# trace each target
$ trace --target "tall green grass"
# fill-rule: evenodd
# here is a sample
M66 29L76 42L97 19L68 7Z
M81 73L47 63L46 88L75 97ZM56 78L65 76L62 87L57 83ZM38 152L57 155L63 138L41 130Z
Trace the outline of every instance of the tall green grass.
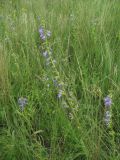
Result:
M30 0L1 0L0 3L0 159L3 160L120 160L120 1L118 0ZM104 96L111 95L113 103L111 107L112 116L110 126L106 127L104 120L105 107L103 102ZM52 32L51 38L45 43L41 42L38 31L41 24L47 30ZM45 64L45 59L42 55L40 47L48 48L52 48L51 63L48 67ZM61 85L62 84L63 93L62 98L57 99L58 89L52 84L55 77ZM29 101L22 113L18 103L18 97L26 97ZM56 63L53 63L55 58Z

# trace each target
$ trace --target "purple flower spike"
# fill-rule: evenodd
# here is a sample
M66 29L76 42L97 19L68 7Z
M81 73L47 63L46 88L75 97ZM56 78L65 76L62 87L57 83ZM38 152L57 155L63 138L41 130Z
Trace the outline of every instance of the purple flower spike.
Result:
M44 33L44 31L42 27L40 27L39 31L40 35Z
M47 39L46 38L46 36L44 34L44 30L41 26L39 29L40 38L43 40Z
M104 104L106 107L110 107L112 103L112 101L110 97L108 96L104 98Z

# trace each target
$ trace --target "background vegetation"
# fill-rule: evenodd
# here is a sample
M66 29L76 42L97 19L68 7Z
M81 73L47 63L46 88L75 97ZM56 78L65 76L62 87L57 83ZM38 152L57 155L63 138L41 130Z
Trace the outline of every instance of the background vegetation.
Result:
M118 0L29 0L0 0L0 159L3 160L120 160L120 1ZM106 126L104 120L105 108L103 99L108 95L112 98L111 115L112 115L110 125ZM39 36L39 29L42 26L46 30L51 30L51 37L43 42ZM28 103L22 111L18 103L20 97L28 98ZM50 54L50 62L46 66L46 57L43 56L43 52L46 48ZM57 81L57 85L54 84L55 80Z

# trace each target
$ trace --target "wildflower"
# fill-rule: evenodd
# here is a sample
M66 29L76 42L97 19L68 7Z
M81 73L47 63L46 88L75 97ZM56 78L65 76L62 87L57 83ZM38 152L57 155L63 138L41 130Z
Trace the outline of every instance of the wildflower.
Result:
M43 40L47 39L46 38L46 36L44 34L44 30L41 26L39 30L40 38Z
M42 40L45 40L46 38L45 34L44 36L43 34L41 37Z
M55 79L53 81L54 86L59 88L60 90L58 91L62 92L62 87L63 87L62 83L61 83L57 81L59 80Z
M25 98L22 97L18 99L18 103L22 111L23 111L24 107L28 104L28 100Z
M44 53L43 51L43 56L47 58L48 56L48 52L46 50Z
M39 33L41 37L44 33L44 31L42 27L40 27L39 32Z
M110 119L105 118L104 121L107 127L108 125L109 127L110 121Z
M110 111L106 111L105 116L107 118L111 118L111 116Z
M51 32L50 31L46 31L48 32L46 33L49 38L51 36Z
M108 96L104 98L104 104L106 107L110 107L112 103L112 101L110 97Z
M59 100L62 96L63 92L62 90L59 90L58 96Z
M105 114L104 120L106 125L108 126L110 123L111 119L111 115L110 111L106 111Z
M111 115L109 111L108 110L105 114L104 121L107 126L109 126L111 119Z

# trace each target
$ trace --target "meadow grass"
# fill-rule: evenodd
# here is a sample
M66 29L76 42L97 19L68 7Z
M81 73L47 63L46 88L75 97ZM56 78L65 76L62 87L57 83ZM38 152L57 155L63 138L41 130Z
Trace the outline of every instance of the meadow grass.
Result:
M118 0L28 0L0 0L0 160L120 160L120 1ZM104 99L108 94L112 100L110 112L111 116L110 123L107 127L104 121L105 111ZM42 26L46 30L51 31L51 37L44 41L40 40L39 29ZM22 111L18 103L18 99L22 97L29 100ZM46 49L49 54L49 63L45 64L47 59L43 54Z

